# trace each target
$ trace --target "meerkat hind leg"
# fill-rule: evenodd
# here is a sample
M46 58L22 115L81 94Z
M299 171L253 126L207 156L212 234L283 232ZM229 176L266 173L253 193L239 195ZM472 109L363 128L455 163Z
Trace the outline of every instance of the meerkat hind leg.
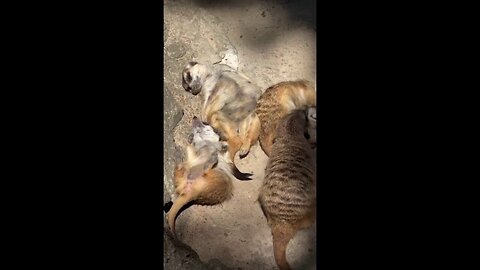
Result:
M228 142L228 151L232 162L234 162L235 155L240 147L242 143L238 136L236 131L236 127L231 122L226 119L219 113L214 113L210 119L210 125L221 133L221 138Z

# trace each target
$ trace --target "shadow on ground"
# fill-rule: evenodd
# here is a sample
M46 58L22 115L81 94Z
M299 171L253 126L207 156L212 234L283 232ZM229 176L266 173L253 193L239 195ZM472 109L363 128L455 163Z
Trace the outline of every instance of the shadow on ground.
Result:
M293 30L300 27L305 27L316 30L316 0L266 0L262 1L254 0L247 0L243 1L233 0L193 0L192 2L197 6L213 12L220 12L228 14L230 12L244 12L247 14L255 12L249 16L261 17L269 25L273 21L275 26L262 27L262 24L258 24L258 20L250 20L248 15L246 16L240 32L248 39L250 46L255 47L264 47L277 40L279 34L278 29L286 29ZM263 8L259 9L257 8L260 3Z

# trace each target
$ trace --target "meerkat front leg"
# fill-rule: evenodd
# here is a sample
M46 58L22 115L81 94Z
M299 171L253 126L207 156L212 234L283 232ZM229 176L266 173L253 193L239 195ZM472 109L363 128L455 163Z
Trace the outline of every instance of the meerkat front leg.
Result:
M235 124L231 122L220 112L215 112L217 113L213 113L210 119L211 121L211 125L215 130L220 137L221 141L227 141L228 147L229 156L232 162L234 162L235 153L236 154L240 148L242 144L241 138L237 135L237 128Z
M261 125L260 121L257 115L253 113L244 121L242 121L239 132L243 143L239 151L240 158L244 158L249 153L251 146L255 144L257 141L260 133Z

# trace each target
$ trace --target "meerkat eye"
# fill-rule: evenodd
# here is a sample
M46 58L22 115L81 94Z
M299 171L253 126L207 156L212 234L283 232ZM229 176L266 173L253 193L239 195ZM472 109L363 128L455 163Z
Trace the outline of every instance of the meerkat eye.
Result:
M187 72L186 76L186 80L187 82L191 82L192 78L190 72Z

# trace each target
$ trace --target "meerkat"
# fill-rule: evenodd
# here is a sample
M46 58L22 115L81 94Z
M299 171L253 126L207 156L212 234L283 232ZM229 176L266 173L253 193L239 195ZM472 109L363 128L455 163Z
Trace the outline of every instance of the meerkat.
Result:
M261 89L257 86L246 76L223 64L213 65L206 65L192 61L187 64L182 73L182 85L184 89L194 95L200 94L203 100L201 115L201 120L212 126L224 141L228 143L229 156L233 163L237 152L238 152L241 159L247 156L252 146L257 142L260 131L260 121L255 112L257 100L261 94Z
M294 110L279 120L276 131L276 137L271 149L271 154L266 168L264 181L260 189L258 200L261 208L271 229L273 240L274 258L280 270L291 269L286 259L287 244L295 235L298 230L308 228L315 222L316 201L315 165L313 161L309 142L304 136L308 121L306 110Z
M167 214L168 226L175 236L175 220L177 215L181 208L190 202L200 205L215 205L224 202L232 197L232 177L242 180L251 180L251 174L246 174L239 172L237 168L228 159L226 149L226 145L219 140L219 136L216 134L211 126L203 124L198 118L194 117L192 123L192 132L188 138L189 144L186 149L186 161L176 167L174 171L175 190L177 197Z
M296 81L287 81L276 84L266 89L259 99L255 111L261 123L261 130L259 136L259 142L262 149L268 157L270 155L271 149L275 136L275 131L279 120L293 110L297 109L310 108L309 115L310 119L309 124L311 125L307 131L309 137L309 141L314 145L316 144L316 92L314 86L311 82L304 80L298 80Z

